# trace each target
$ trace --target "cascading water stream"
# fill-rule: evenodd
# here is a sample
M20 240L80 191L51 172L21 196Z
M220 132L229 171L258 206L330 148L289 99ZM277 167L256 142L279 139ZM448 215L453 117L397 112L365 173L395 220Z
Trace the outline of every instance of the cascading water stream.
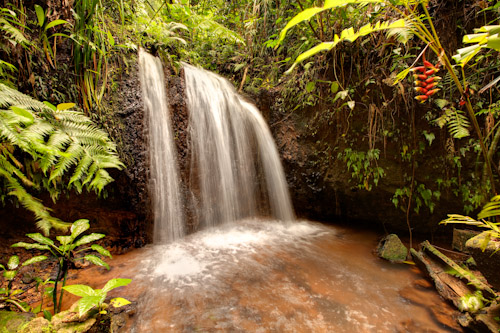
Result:
M216 74L184 64L187 102L189 114L189 130L192 159L191 178L200 200L197 210L198 221L201 225L212 226L245 218L267 215L282 221L290 221L295 220L285 177L273 139L265 121L255 107L241 98L229 82Z
M174 146L165 87L164 74L160 60L141 49L139 53L139 66L144 105L147 118L149 133L150 179L151 192L154 220L154 243L166 243L181 238L185 235L185 223L183 207L180 192L180 181L177 163L176 151Z

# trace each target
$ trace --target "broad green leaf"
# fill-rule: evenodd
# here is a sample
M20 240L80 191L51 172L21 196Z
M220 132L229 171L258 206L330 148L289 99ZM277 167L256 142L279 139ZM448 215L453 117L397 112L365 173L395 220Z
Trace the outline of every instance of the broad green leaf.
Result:
M34 118L33 114L29 111L15 106L10 106L11 110L16 114L26 119L25 123L30 124L34 122Z
M73 223L70 230L71 230L71 237L72 239L76 239L80 234L84 232L90 228L89 220L85 219L79 219Z
M63 246L65 246L71 243L72 239L71 236L57 236L56 238L60 243ZM66 251L67 249L68 248L64 248L63 251ZM62 247L61 248L62 250Z
M475 29L475 32L488 32L490 36L491 35L492 35L500 33L500 25L493 25L489 26L482 26L481 28L477 29Z
M96 296L96 293L94 289L86 285L76 284L78 285L70 285L63 287L63 289L74 295L82 297L89 296Z
M76 246L87 244L105 237L105 234L93 233L92 234L83 236L76 242L75 243Z
M13 247L20 247L24 248L28 250L33 249L44 250L48 250L51 248L47 245L44 245L36 243L31 243L19 242L12 245L10 246Z
M325 8L321 7L313 7L311 8L305 9L305 10L299 13L294 17L290 20L280 33L280 36L278 40L278 44L282 42L282 41L285 37L288 30L292 28L294 26L303 21L308 20L315 15L320 12L326 10Z
M104 267L108 269L109 270L110 268L108 264L100 258L94 255L87 255L83 257L85 258L84 259L96 265Z
M451 57L462 67L466 65L481 49L481 45L476 44L465 48L459 49L457 54Z
M110 300L110 304L116 308L118 308L132 303L126 299L119 297L118 298L114 298Z
M474 34L464 35L463 39L463 43L482 43L482 42L487 40L488 33L480 33L478 34Z
M320 52L324 51L328 51L330 50L337 45L339 41L335 42L325 42L321 43L299 55L295 61L291 68L286 71L285 74L287 74L291 73L297 64L310 57Z
M493 49L497 51L500 51L500 38L497 34L496 36L490 36L488 39L487 43L487 47Z
M42 255L40 256L36 256L29 259L24 262L23 263L22 265L23 267L28 265L40 262L45 260L48 259L46 256Z
M106 293L115 288L128 285L132 280L130 279L117 278L109 280L103 288L102 291L106 292Z
M35 11L37 16L38 24L39 27L42 27L45 21L45 12L41 6L36 4L35 5Z
M0 268L3 270L6 270L5 266L0 264Z
M99 307L100 304L102 304L102 297L98 296L88 296L81 298L78 303L79 316L80 315L81 316L87 312L88 311L95 307Z
M19 265L19 257L16 255L14 255L10 257L8 262L7 265L7 266L9 270L13 270L17 268Z
M58 110L57 109L56 106L55 106L49 102L48 101L44 101L43 104L44 104L54 111Z
M46 245L54 245L54 241L46 237L45 237L39 233L34 233L30 234L26 234L26 236L39 243Z
M8 270L10 271L5 271L4 270L3 275L5 279L10 281L13 280L17 273L17 271L15 270Z
M108 250L101 246L97 244L94 244L90 247L95 251L96 251L100 254L107 257L112 258L112 256Z
M391 23L389 22L378 22L374 25L368 24L364 26L356 33L352 27L343 30L340 35L335 34L333 41L327 42L323 42L304 52L298 56L291 68L286 71L285 74L290 73L295 67L299 63L320 52L324 51L328 51L335 47L336 45L345 40L352 42L356 40L359 36L364 36L370 33L394 28L400 28L405 27L405 19L401 19ZM358 3L361 1L357 1Z
M310 18L319 13L326 10L345 6L349 4L358 4L377 3L381 3L385 0L327 0L322 7L314 7L306 9L299 13L289 21L285 27L280 33L278 44L283 40L288 30L303 21L309 20Z
M58 111L62 111L74 108L76 104L74 103L62 103L57 105L57 109Z
M58 25L69 23L66 21L61 19L57 19L57 20L52 21L46 25L48 26L45 27L45 31L47 31L49 29Z

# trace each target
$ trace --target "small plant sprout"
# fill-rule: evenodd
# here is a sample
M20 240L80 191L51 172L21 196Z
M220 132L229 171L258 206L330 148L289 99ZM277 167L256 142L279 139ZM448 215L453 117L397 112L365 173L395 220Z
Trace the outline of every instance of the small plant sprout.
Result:
M3 277L7 280L7 284L6 288L0 288L0 302L10 303L16 306L20 310L24 312L29 312L30 308L26 303L19 300L16 296L24 292L22 289L12 289L12 284L21 267L24 267L47 259L47 256L36 256L29 259L24 262L20 265L20 261L18 255L14 255L9 258L6 267L0 263L0 267L3 271Z
M58 268L57 276L54 282L53 302L54 304L54 313L59 313L63 295L63 290L60 291L59 300L57 297L58 283L62 280L62 286L65 286L69 269L79 260L85 260L93 264L107 268L109 271L109 265L95 254L84 254L89 251L94 251L103 256L112 257L109 251L97 244L93 244L90 246L83 246L105 237L105 234L95 233L87 235L81 235L90 228L89 221L85 219L81 219L74 222L70 228L71 234L64 236L57 236L58 246L53 240L46 237L39 233L25 235L35 241L35 243L18 242L11 247L21 247L29 250L33 249L49 251L53 256L57 258Z
M96 309L99 314L106 314L108 305L105 301L108 293L111 290L119 287L128 285L131 281L131 279L116 278L108 281L102 289L94 289L86 285L71 285L63 287L63 289L72 294L82 297L78 302L78 308L79 316L81 317L90 310ZM130 304L131 302L123 298L112 298L109 303L115 307L121 307Z

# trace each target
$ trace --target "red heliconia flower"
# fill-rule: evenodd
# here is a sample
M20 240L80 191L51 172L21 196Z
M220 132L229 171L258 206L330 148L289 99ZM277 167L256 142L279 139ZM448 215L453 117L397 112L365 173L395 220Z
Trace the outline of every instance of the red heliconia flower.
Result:
M426 95L419 95L414 98L419 101L421 102L419 103L424 103L428 98L428 96Z

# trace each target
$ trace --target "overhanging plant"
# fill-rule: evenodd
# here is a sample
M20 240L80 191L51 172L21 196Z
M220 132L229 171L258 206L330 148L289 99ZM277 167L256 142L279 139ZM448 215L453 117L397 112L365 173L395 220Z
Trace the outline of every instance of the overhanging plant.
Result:
M107 170L111 168L122 169L125 165L119 160L115 145L104 131L100 129L87 117L80 112L74 110L75 104L65 103L55 106L47 102L42 103L0 83L0 177L3 189L0 198L3 202L7 197L15 197L27 209L34 213L37 225L46 235L52 227L63 229L67 228L71 225L51 215L51 211L31 192L43 190L48 191L54 203L63 189L73 189L80 194L84 189L100 193L106 185L113 181Z

